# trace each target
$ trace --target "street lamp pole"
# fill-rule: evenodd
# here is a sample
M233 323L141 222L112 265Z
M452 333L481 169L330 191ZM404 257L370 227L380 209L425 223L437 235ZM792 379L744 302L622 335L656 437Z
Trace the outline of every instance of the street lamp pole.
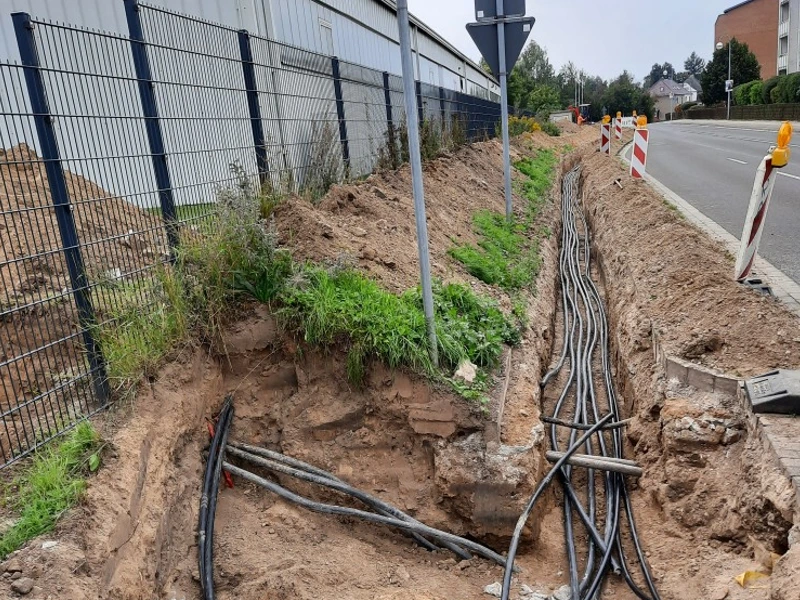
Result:
M731 79L732 53L732 43L729 39L728 46L729 50L728 73L728 81L732 80ZM731 103L731 99L732 89L728 89L728 93L727 116L727 120L730 120Z
M727 99L727 120L730 120L732 89L728 89L727 81L731 81L732 71L732 38L729 38L728 43L728 50L729 48L728 57L728 75L726 83ZM725 46L721 41L716 44L716 50L720 50Z

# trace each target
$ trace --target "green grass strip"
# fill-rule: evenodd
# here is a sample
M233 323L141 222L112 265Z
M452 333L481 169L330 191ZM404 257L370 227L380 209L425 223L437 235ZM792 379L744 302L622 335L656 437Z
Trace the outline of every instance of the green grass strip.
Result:
M279 317L298 331L309 344L326 346L344 342L350 349L348 359L348 375L353 383L359 383L365 371L365 360L376 357L392 368L405 367L436 377L438 372L431 363L428 351L426 327L420 290L415 289L398 296L384 290L375 282L352 269L330 270L306 265L299 279L282 293ZM449 371L466 358L481 367L491 368L497 365L504 345L519 343L519 333L493 301L479 296L464 285L435 283L434 292L440 366Z
M552 183L557 158L552 151L544 150L515 164L516 168L528 177L522 184L523 193L527 201L523 221L515 218L509 221L501 214L486 210L480 211L473 216L474 228L481 238L477 246L466 244L449 249L449 255L464 265L469 273L487 284L500 287L510 293L532 286L540 269L538 241L530 239L530 232Z
M95 453L99 445L99 437L90 423L82 422L71 431L60 443L46 447L36 454L30 467L14 483L18 490L12 501L12 507L19 512L20 516L16 523L0 537L0 560L21 546L27 541L52 530L60 517L78 501L86 486L85 475L99 466L99 456Z

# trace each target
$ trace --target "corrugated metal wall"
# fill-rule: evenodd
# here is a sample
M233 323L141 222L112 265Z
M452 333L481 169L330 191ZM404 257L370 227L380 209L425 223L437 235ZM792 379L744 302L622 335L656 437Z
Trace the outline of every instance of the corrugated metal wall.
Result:
M12 24L9 15L14 12L27 12L37 17L95 29L128 34L123 4L122 0L0 0L0 60L10 59L17 60L19 56ZM152 4L199 16L212 21L239 28L248 26L241 20L251 19L244 7L247 3L240 0L147 0Z
M240 28L315 52L337 55L340 59L401 75L401 66L395 13L378 0L150 0L154 4L233 27ZM18 11L28 12L37 17L118 33L128 33L122 0L2 0L0 6L0 59L18 60L18 52L9 14ZM415 65L417 77L424 82L478 95L498 94L497 87L491 78L417 27L413 41L420 55Z

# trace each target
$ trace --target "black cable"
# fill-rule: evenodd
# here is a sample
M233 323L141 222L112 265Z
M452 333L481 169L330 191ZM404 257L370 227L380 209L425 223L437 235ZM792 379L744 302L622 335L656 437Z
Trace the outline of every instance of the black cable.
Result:
M312 483L333 489L355 498L382 514L410 522L415 523L419 522L400 510L374 497L351 486L319 469L313 467L314 473L301 469L296 469L286 463L281 465L281 459L287 459L298 466L303 465L310 466L302 462L268 450L242 444L232 444L228 444L228 451L231 455L236 456L263 468L288 475ZM429 551L436 551L440 548L412 531L412 536ZM446 547L465 560L471 560L471 555L457 545L448 544ZM271 455L276 459L265 458L254 453L244 450L244 448L251 448Z
M533 509L540 496L550 483L556 474L560 473L561 469L572 454L578 451L583 444L606 423L611 420L613 415L609 414L596 424L593 428L582 435L565 453L541 481L517 522L509 547L508 553L505 562L505 570L501 600L508 600L511 585L512 569L518 548L522 532Z
M356 509L317 502L294 493L279 485L233 465L225 462L222 467L230 473L266 489L289 501L293 502L315 512L359 518L368 522L386 525L409 531L413 531L422 535L461 546L501 565L505 564L505 559L497 553L473 541L442 531L435 529L423 524L410 522Z
M232 396L227 396L220 412L217 424L211 444L204 477L204 487L201 502L200 518L198 530L198 551L201 580L205 600L214 600L215 594L213 576L213 537L216 507L225 449L229 429L233 416Z

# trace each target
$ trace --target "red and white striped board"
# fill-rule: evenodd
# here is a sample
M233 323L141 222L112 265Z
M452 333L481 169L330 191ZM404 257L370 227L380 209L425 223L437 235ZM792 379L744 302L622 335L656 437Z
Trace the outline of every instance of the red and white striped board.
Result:
M601 146L600 144L601 153L611 156L611 127L610 123L602 123L601 126Z
M756 257L775 183L777 171L773 168L772 155L767 155L762 161L757 171L748 211L742 236L740 248L737 258L735 269L735 280L740 281L746 280L750 274Z
M634 133L634 144L631 157L631 168L630 173L633 178L642 179L646 172L647 156L649 137L649 130L645 128L637 128Z
M618 141L622 139L622 119L623 118L619 117L615 119L615 137Z

